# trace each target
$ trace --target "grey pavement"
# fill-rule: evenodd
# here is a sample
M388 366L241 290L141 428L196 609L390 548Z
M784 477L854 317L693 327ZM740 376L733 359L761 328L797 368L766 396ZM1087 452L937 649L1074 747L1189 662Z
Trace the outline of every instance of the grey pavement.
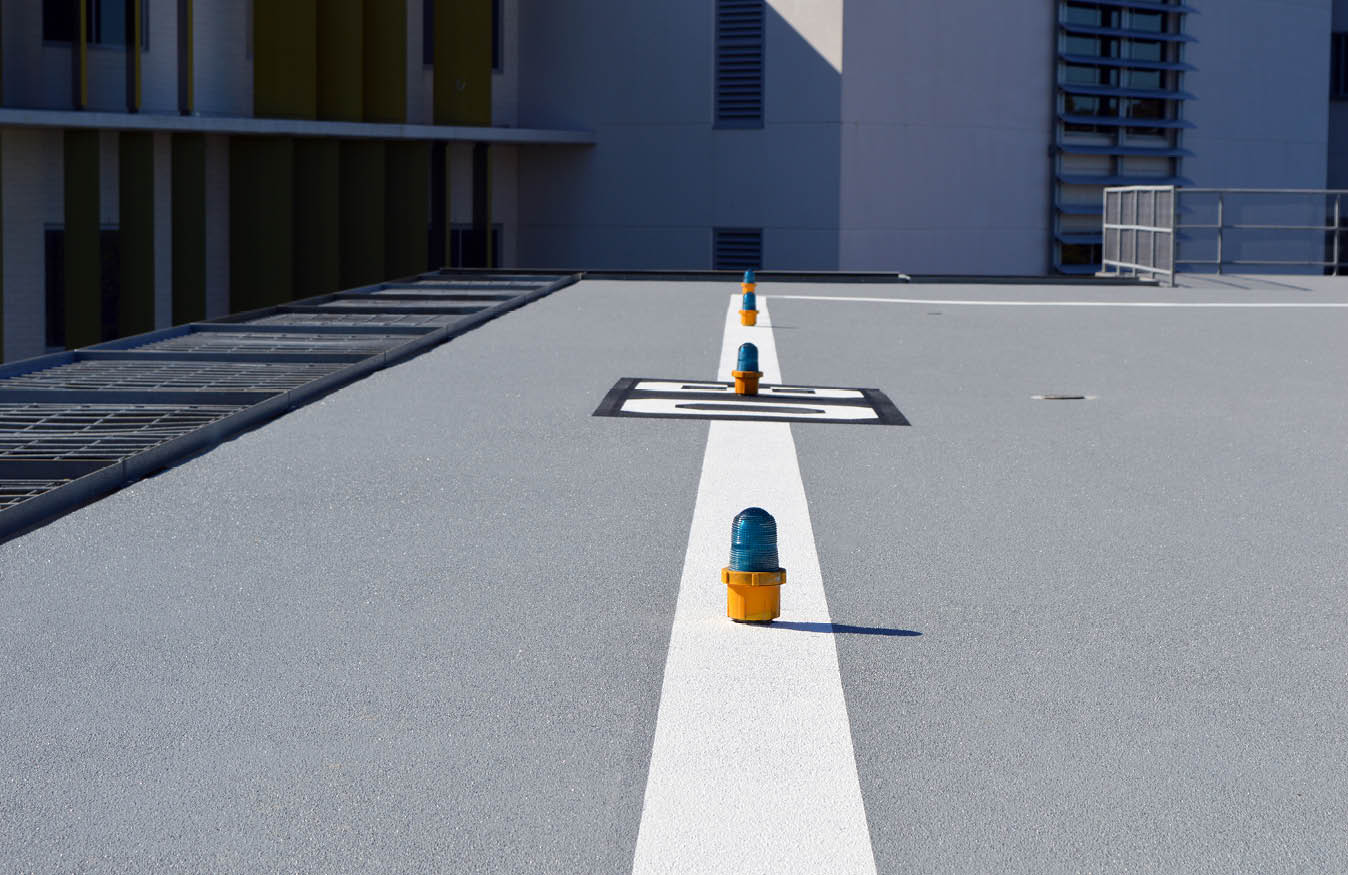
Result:
M0 547L0 871L289 871L624 872L631 866L670 630L707 431L706 423L591 417L619 376L709 377L715 373L728 292L722 284L584 281ZM884 389L913 426L793 425L831 613L839 626L920 631L920 636L836 634L860 781L879 871L1348 871L1348 400L1348 311L983 307L773 299L774 294L1000 300L1348 300L1337 280L1293 288L1140 289L1135 287L766 284L784 381ZM1033 401L1039 393L1089 394L1089 401Z

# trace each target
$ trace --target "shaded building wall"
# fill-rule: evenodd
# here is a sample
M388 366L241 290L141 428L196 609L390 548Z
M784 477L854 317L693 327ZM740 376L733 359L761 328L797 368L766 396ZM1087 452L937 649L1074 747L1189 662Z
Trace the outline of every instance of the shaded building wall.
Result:
M1341 189L1348 188L1348 100L1336 100L1329 103L1328 115L1327 174L1327 187ZM1337 32L1348 32L1348 0L1333 0L1332 17L1332 31Z
M1199 187L1264 187L1319 188L1325 187L1328 132L1329 35L1331 30L1331 0L1225 0L1219 7L1188 18L1189 33L1197 39L1186 50L1186 60L1197 69L1186 75L1186 88L1199 98L1185 104L1186 116L1196 126L1185 133L1184 145L1194 154L1183 161L1183 175Z

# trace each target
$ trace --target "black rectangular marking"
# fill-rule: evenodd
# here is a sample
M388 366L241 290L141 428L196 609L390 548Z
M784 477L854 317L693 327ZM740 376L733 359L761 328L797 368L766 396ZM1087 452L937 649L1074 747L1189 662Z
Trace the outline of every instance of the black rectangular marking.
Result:
M758 396L733 395L733 383L640 377L619 379L606 394L594 412L593 416L642 418L782 422L813 422L843 424L909 426L910 422L880 389L815 386L777 386L761 384ZM637 388L642 384L664 384L671 388ZM629 402L634 402L647 409L629 410ZM847 397L829 397L835 393L849 393ZM754 408L762 408L762 414L752 412ZM795 407L800 413L790 412Z

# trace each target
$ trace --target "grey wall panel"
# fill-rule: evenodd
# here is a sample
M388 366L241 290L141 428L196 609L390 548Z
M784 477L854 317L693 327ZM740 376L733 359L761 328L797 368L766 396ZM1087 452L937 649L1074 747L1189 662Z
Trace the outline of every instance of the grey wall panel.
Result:
M1329 48L1332 10L1330 0L1226 0L1215 13L1189 16L1189 32L1198 40L1187 48L1187 60L1198 69L1186 75L1186 88L1199 98L1186 104L1186 117L1197 126L1185 134L1184 145L1195 154L1184 161L1184 175L1202 187L1323 187L1327 184Z
M966 5L866 0L845 7L840 268L954 273L1042 273L1048 253L1049 156L1053 86L1053 9L1041 4L1030 14L1019 4L981 4L978 17L969 17Z

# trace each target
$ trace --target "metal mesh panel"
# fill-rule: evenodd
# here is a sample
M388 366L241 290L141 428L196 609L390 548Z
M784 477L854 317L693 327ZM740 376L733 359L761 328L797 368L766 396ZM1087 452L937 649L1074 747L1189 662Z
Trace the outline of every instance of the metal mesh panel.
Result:
M97 460L116 461L174 439L237 412L243 407L220 405L123 405L101 404L0 403L0 458L31 460Z
M1119 192L1113 191L1105 191L1104 209L1105 221L1108 224L1120 224L1120 219L1121 197Z
M464 315L450 314L376 314L346 313L337 311L317 313L283 313L257 318L241 324L248 325L346 325L350 326L361 325L435 327L448 325L463 319Z
M214 332L195 332L136 347L137 351L170 351L224 353L335 353L366 355L376 354L408 342L407 335Z
M319 362L315 363L176 362L145 361L81 361L7 378L0 380L0 388L91 390L186 390L247 391L286 390L295 388L348 366L344 363Z
M1155 192L1138 193L1138 219L1137 224L1141 225L1152 226L1156 225L1155 218Z
M1136 251L1136 231L1124 231L1121 240L1121 251L1120 260L1125 263L1130 264L1137 264Z
M373 307L393 311L417 308L424 309L430 307L452 307L456 309L470 309L474 312L484 309L489 306L480 302L470 302L384 299L378 300L365 300L357 298L345 298L326 302L318 305L326 310L338 310L350 308L369 308Z
M68 479L0 479L0 511L26 500L71 482Z

